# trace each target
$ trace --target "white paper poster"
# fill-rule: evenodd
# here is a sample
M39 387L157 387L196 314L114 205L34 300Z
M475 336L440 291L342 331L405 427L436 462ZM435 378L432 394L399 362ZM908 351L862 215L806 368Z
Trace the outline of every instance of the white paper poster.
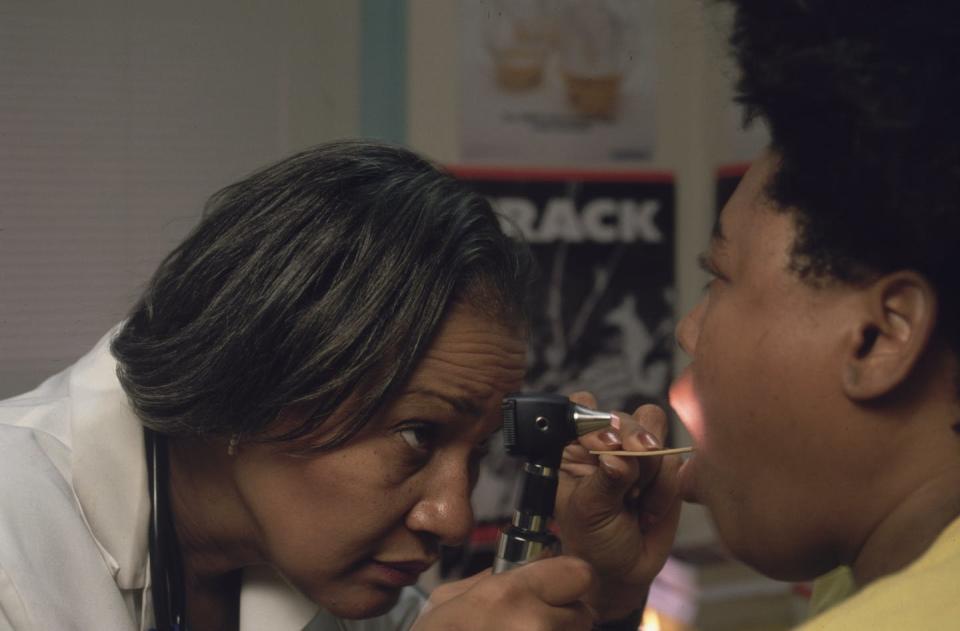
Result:
M584 165L649 159L653 152L655 139L654 102L654 21L652 0L461 0L461 159L468 163Z

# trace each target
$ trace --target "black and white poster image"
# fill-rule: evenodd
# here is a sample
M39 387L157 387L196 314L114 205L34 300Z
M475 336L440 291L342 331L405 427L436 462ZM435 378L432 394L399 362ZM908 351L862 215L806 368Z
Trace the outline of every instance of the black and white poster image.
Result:
M621 175L557 171L525 177L523 173L476 170L458 173L486 195L503 218L506 231L519 232L530 245L539 267L540 277L531 297L535 308L526 387L531 390L566 393L581 389L593 391L604 405L628 411L643 403L663 400L669 379L672 356L674 275L673 264L673 183L666 174Z
M591 390L606 409L629 410L648 402L664 402L671 374L674 316L674 185L669 174L560 171L519 171L465 168L453 171L487 197L503 218L505 230L520 234L530 245L539 268L539 279L532 292L533 322L528 357L527 390L568 394L578 390ZM475 497L477 519L489 522L508 517L512 509L512 484L516 464L497 445L485 463Z

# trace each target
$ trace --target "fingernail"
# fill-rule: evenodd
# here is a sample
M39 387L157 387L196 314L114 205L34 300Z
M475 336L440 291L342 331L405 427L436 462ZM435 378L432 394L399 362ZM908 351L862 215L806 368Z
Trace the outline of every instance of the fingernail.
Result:
M608 429L601 432L598 436L599 440L608 446L613 447L621 446L621 440L619 434L613 430Z
M652 449L659 449L661 445L658 439L653 434L645 431L641 437L641 441L647 448Z

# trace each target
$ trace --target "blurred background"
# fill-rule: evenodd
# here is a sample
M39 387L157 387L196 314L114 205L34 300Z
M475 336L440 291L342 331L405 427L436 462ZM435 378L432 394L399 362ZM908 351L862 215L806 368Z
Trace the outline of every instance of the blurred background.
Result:
M26 391L79 357L125 314L155 266L198 220L208 195L257 168L308 146L338 138L364 136L403 144L448 167L487 195L530 241L545 272L540 319L531 350L531 387L549 390L593 389L608 409L664 400L669 380L687 361L672 342L673 324L697 302L705 280L695 256L706 247L716 213L748 163L767 142L763 128L740 129L740 111L729 101L734 74L724 46L729 19L723 7L695 0L212 0L153 3L137 0L7 0L0 3L0 398ZM684 512L675 555L651 597L652 609L662 611L661 629L780 629L793 623L805 586L775 584L734 564L718 546L705 514L689 505ZM495 453L477 490L479 529L470 546L452 552L428 583L457 577L485 559L492 534L512 504L512 462ZM689 444L681 425L674 423L672 443Z

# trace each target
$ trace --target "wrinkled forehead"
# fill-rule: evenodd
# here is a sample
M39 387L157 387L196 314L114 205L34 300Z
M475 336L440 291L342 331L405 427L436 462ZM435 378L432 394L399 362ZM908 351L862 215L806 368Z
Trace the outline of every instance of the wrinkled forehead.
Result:
M513 323L505 323L501 318L493 317L465 301L452 305L437 333L415 369L407 385L408 390L424 390L442 393L454 400L479 402L505 389L515 388L522 380L526 369L526 337Z
M421 414L428 418L457 419L483 433L494 431L501 423L501 402L505 394L521 389L526 369L526 339L509 326L466 305L461 305L451 310L430 346L415 368L396 403L395 411L414 416Z

